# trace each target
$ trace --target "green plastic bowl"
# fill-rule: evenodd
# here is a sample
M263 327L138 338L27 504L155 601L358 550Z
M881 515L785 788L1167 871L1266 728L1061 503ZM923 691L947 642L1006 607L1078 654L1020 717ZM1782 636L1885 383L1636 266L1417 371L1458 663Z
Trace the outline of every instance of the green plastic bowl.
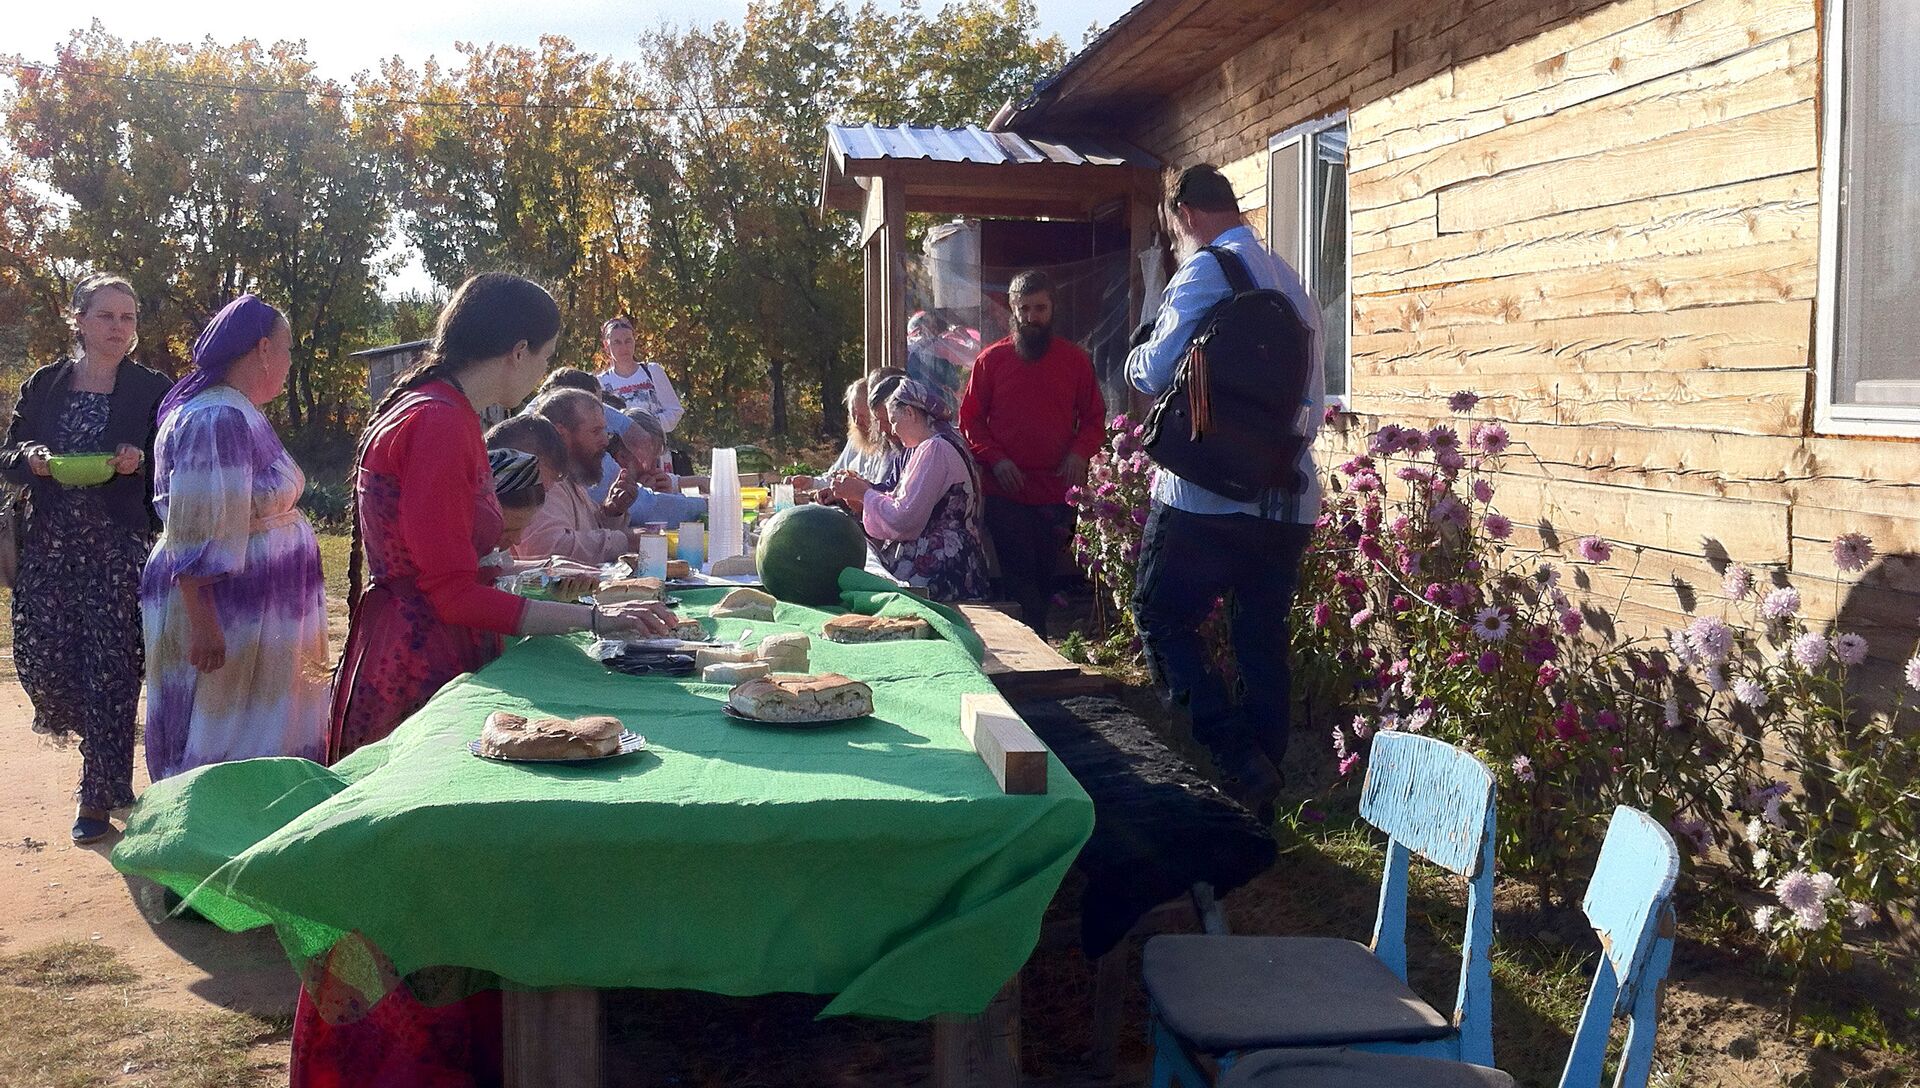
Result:
M110 464L113 455L105 453L54 455L48 458L49 472L53 479L66 486L92 486L102 484L111 479L115 473Z

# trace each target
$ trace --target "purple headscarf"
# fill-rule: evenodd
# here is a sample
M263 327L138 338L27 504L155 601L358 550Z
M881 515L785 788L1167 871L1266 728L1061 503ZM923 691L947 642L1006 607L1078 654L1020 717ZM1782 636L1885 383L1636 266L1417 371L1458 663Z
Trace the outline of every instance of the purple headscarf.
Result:
M192 346L193 368L176 384L162 401L157 416L162 421L193 396L224 379L233 363L253 350L261 340L271 335L282 315L275 308L249 293L239 296L220 310L208 323Z

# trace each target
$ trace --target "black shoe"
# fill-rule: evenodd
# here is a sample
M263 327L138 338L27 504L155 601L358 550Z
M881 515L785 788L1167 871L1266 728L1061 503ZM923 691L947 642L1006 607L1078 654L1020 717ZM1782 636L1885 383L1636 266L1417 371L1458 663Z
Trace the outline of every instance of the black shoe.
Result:
M101 841L114 833L116 829L108 820L102 818L78 817L71 830L72 841L76 845L88 845Z
M1258 747L1242 736L1237 736L1232 740L1218 738L1206 745L1217 781L1224 792L1266 824L1271 822L1274 803L1283 785L1281 774Z

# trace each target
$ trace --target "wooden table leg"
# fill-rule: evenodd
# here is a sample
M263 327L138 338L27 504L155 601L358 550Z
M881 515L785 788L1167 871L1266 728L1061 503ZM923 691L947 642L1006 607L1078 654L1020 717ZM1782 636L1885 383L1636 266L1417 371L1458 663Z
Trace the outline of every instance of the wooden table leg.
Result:
M1117 1067L1124 1004L1129 988L1127 969L1130 959L1129 941L1123 940L1094 963L1089 1064L1092 1072L1097 1076L1110 1077Z
M983 1013L977 1016L940 1016L934 1022L934 1088L1013 1088L1020 1083L1020 1004L1019 981L1017 973L996 995Z
M603 1008L599 989L515 990L503 991L504 1080L506 1088L600 1088L602 1082Z

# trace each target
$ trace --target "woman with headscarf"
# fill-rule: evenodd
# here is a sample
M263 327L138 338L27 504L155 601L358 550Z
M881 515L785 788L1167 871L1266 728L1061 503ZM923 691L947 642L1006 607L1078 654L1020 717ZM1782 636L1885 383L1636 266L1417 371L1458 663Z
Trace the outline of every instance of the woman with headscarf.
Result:
M954 425L944 396L918 380L906 379L897 384L883 406L893 432L908 451L906 466L894 491L884 493L857 475L843 475L833 484L836 497L861 504L862 525L874 543L886 570L897 579L937 601L975 600L985 598L987 581L980 527L981 488L975 463Z
M205 764L265 756L325 757L329 703L327 621L319 549L312 527L296 508L306 480L260 409L283 392L290 368L290 327L280 311L248 293L228 304L210 321L193 346L193 369L170 391L160 408L155 460L155 504L164 525L140 585L147 658L146 759L155 781Z
M13 589L14 658L20 680L34 706L34 731L59 737L79 737L81 769L73 842L90 844L112 833L108 811L133 804L132 769L135 723L143 666L138 594L141 570L155 527L147 467L153 443L155 413L171 382L165 375L134 363L129 356L136 342L139 301L127 279L96 274L80 281L68 315L76 336L76 352L34 372L21 389L0 453L0 473L27 490L18 574ZM110 453L111 477L96 486L66 486L52 479L50 457L78 453Z

